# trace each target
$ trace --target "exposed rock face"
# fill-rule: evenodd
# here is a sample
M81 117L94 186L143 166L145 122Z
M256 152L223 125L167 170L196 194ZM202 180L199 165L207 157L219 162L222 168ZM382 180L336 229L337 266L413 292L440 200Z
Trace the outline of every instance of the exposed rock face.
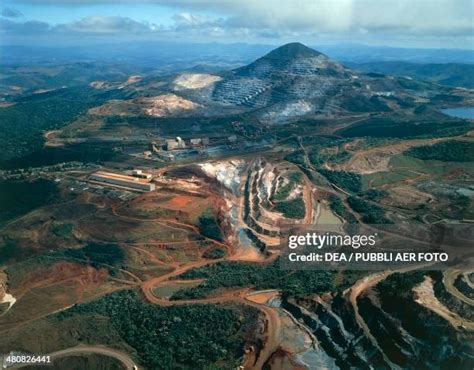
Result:
M189 100L173 94L166 94L152 97L144 97L128 100L111 100L101 106L90 109L89 114L104 116L110 115L129 116L144 114L156 117L163 117L179 115L185 115L202 106Z
M204 88L211 85L216 82L221 80L221 77L209 74L183 74L178 76L174 81L176 91L187 89L199 89Z
M299 100L287 104L283 103L277 104L271 107L263 116L264 119L268 119L276 121L283 121L288 118L294 117L303 116L314 111L314 105L304 100Z
M310 76L315 74L333 76L340 76L345 72L345 68L340 64L331 60L326 55L305 46L299 43L291 43L282 46L272 51L266 55L247 66L235 70L235 74L239 76L256 76L260 78L271 77L280 74L292 76Z
M347 295L339 293L297 300L293 299L284 300L282 306L311 330L322 348L330 357L334 358L339 368L375 369L438 369L448 364L456 364L456 368L467 369L473 366L472 348L473 332L453 322L454 313L437 302L430 277L425 277L421 285L412 276L398 275L388 277L389 283L381 283L361 293L356 299L356 303L360 317L355 314L354 307L350 302ZM429 281L429 301L419 304L414 302L420 300L420 292ZM441 276L437 282L442 285ZM414 290L406 288L413 285ZM464 317L464 325L468 321ZM360 320L365 321L362 326Z
M206 162L198 165L208 176L215 178L229 189L236 193L238 188L240 184L240 177L245 161L241 160L233 160L229 161L211 162Z
M0 270L0 316L4 314L15 304L16 300L16 299L13 295L8 293L7 290L7 284L6 286L7 277L6 273L2 270Z
M180 97L173 94L167 94L155 97L147 98L141 98L140 102L145 106L144 111L145 114L157 117L162 117L182 112L187 111L193 110L199 107L199 105L189 100Z
M298 101L303 98L310 99L321 98L336 88L339 80L351 77L351 72L340 64L331 60L325 55L298 43L291 43L278 48L247 66L235 70L222 81L217 83L213 93L213 98L221 102L252 107L262 107L279 102Z
M310 301L299 304L292 300L284 302L283 307L293 314L297 319L304 323L314 334L325 353L335 360L337 368L349 368L370 369L370 364L381 369L390 369L384 362L380 352L370 341L365 335L355 320L351 306L341 297L337 296L332 304L325 304L319 299L315 302Z
M4 270L0 269L0 302L2 301L6 293L6 284L7 276Z
M132 84L134 84L141 81L142 77L138 75L133 75L128 77L128 79L124 82L114 82L101 80L99 81L94 81L89 84L89 86L95 89L99 90L116 89L120 89Z
M304 115L329 115L349 113L385 112L395 109L401 109L417 99L417 92L406 88L406 83L403 79L376 74L364 74L350 69L322 54L299 43L291 43L278 48L248 65L222 75L222 80L215 82L211 95L212 100L226 105L254 109L261 109L261 118L273 121L277 119L281 121ZM429 92L435 94L438 87L431 85Z

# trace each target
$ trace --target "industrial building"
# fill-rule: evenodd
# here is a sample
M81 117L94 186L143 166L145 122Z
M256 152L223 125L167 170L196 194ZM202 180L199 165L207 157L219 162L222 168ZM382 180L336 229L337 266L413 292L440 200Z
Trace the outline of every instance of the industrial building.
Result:
M152 174L148 173L144 173L142 170L136 169L132 171L132 176L135 177L143 179L147 179L151 180L152 176Z
M198 146L202 145L202 139L200 138L194 138L190 139L190 145L193 146Z
M166 145L166 150L171 151L169 150L184 149L186 148L186 145L184 141L181 137L176 137L176 139L167 139L166 142L165 147Z
M98 182L104 184L108 184L115 185L141 191L155 191L155 184L150 182L150 179L142 178L119 174L101 171L98 171L90 176L90 180Z
M190 141L190 145L194 147L199 146L205 146L209 145L209 141L210 142L208 137L204 137L202 138L191 138Z

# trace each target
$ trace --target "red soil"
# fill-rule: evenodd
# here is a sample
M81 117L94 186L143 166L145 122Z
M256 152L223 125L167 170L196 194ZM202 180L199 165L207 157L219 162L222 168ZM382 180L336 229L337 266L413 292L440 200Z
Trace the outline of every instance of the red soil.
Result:
M42 271L36 271L26 276L19 286L15 288L16 294L20 294L34 288L58 284L66 281L73 280L80 284L79 286L84 287L93 285L97 286L105 282L108 276L108 271L105 269L96 269L92 267L69 262L59 262Z

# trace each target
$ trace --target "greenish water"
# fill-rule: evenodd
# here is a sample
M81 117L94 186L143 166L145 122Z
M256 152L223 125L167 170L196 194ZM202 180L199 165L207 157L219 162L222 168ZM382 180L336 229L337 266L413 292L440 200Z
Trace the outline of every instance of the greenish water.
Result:
M202 283L200 282L202 281L180 281L182 282L168 283L164 284L160 286L154 287L153 291L156 295L162 298L169 298L175 293L183 289L195 287Z
M455 108L443 109L442 112L447 115L454 117L468 119L474 119L474 107L458 107L460 108Z

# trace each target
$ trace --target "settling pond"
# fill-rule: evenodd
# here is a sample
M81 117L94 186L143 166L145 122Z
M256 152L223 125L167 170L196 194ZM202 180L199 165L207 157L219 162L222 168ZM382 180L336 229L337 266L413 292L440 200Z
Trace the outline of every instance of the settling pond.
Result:
M454 117L466 119L474 119L474 107L460 107L458 108L454 108L444 109L440 110L445 114Z

